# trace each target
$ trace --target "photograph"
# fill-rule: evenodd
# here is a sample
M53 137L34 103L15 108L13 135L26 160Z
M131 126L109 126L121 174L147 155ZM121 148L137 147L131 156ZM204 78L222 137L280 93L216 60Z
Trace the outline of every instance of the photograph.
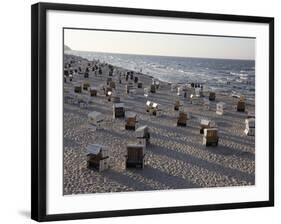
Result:
M217 188L249 186L255 186L255 85L256 37L207 35L192 33L172 33L63 27L63 62L61 66L63 85L63 184L63 195L89 194L127 192L173 190L201 188Z

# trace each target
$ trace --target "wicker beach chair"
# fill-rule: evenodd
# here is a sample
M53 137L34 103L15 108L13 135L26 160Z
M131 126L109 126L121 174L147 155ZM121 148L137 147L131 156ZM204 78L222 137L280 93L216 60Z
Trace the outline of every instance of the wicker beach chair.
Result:
M208 146L217 146L218 144L219 139L218 134L218 129L216 128L205 128L204 130L203 141L203 145Z
M77 98L77 102L80 108L88 108L89 104L89 99L87 97L83 97L79 95Z
M89 72L86 71L84 74L84 78L89 78Z
M65 93L64 101L65 99L65 103L72 104L76 104L77 99L77 95L74 93L67 93L66 95Z
M125 116L125 112L124 103L114 103L113 106L113 118L124 118Z
M145 88L143 89L144 93L144 97L146 97L146 99L149 95L150 89L149 88Z
M150 114L154 115L155 116L159 115L163 112L162 111L159 106L159 104L154 102L152 105L151 109L150 110Z
M202 98L201 98L198 96L194 94L191 94L190 97L190 103L193 104L197 105L202 103Z
M187 122L189 116L187 112L181 111L180 110L179 115L177 121L177 126L186 126Z
M149 144L150 140L150 134L149 129L147 125L143 125L145 126L142 126L136 129L136 136L140 143L144 145L145 145Z
M144 166L144 159L145 155L144 150L145 150L145 146L140 144L128 144L127 147L127 155L125 156L126 158L126 168L132 168L130 167L139 168L143 168Z
M129 94L133 89L133 84L134 83L130 82L125 86L126 94Z
M128 111L128 112L125 113L125 121L126 119L125 128L127 130L135 130L137 121L137 117L136 113Z
M246 119L245 120L245 128L244 133L249 136L255 136L255 118L248 118Z
M177 96L181 96L182 94L182 87L180 86L178 87L177 88Z
M109 84L110 88L115 89L116 87L116 85L114 81L110 81Z
M86 90L87 91L90 86L90 83L88 82L84 82L83 85L83 90Z
M240 112L245 112L245 101L243 101L239 100L237 103L237 111Z
M134 77L134 83L138 83L138 77Z
M156 85L152 84L150 87L150 92L152 93L156 93Z
M157 79L155 82L155 85L156 89L159 89L160 85L160 83Z
M69 73L68 69L64 69L64 75L67 76L69 75Z
M77 93L82 93L82 89L81 85L75 85L74 88L74 92Z
M97 96L98 90L96 87L90 87L89 90L90 96Z
M86 151L87 161L87 168L92 169L94 169L100 172L105 170L108 169L109 169L109 161L110 163L108 150L105 146L97 144L91 144L86 147L87 153Z
M152 106L152 103L154 102L148 101L146 103L146 112L150 112L149 111Z
M95 127L95 129L99 128L104 121L105 117L102 113L95 111L91 112L88 115L88 119L89 123Z
M216 93L214 92L209 92L209 100L211 101L215 101L216 97Z
M222 102L218 102L220 103L217 103L216 110L216 114L221 115L223 115L225 113L226 107L226 103Z
M109 85L112 80L112 78L110 76L108 79L107 77L106 85Z
M181 106L183 106L180 101L181 100L177 100L175 101L174 110L177 111L179 110Z

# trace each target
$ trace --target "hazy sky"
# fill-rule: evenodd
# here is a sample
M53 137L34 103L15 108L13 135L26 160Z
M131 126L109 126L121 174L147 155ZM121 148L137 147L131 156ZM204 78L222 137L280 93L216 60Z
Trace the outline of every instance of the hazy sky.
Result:
M149 55L175 56L186 57L220 58L231 59L255 59L255 39L245 38L222 37L210 36L179 35L165 34L138 33L134 32L101 31L93 30L87 30L65 29L64 32L64 44L74 50L85 51L91 51L115 53L140 54Z

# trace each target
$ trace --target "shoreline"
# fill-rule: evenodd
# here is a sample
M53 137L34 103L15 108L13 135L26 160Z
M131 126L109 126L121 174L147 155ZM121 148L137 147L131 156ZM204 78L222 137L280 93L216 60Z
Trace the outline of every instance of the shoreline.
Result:
M164 67L161 65L155 67L145 64L149 62L142 61L142 59L133 60L131 66L127 65L131 63L124 64L123 59L127 62L128 58L118 59L117 61L113 60L112 59L111 55L120 55L125 55L129 56L129 54L123 54L91 52L80 51L68 51L70 53L72 52L76 55L82 56L87 60L92 60L93 56L99 58L108 62L111 62L113 66L118 67L122 67L127 70L133 70L137 72L141 69L146 70L141 73L148 75L164 82L176 84L196 82L200 82L206 86L207 88L217 92L225 92L237 94L242 94L246 96L253 101L255 100L255 92L251 86L253 84L248 84L248 80L239 80L240 75L244 77L244 72L248 71L249 72L253 70L248 68L244 68L247 70L236 71L226 71L225 77L217 76L213 71L209 71L212 75L205 74L200 71L194 72L191 70L187 70L177 69L168 65L164 65ZM184 59L197 60L214 60L223 61L223 59L194 58L186 58ZM175 76L175 80L170 78L169 72ZM252 77L250 76L249 83L253 83ZM133 56L142 57L142 55L132 55ZM169 56L165 58L179 58L177 57L171 57ZM162 56L150 56L158 58ZM220 75L220 69L216 72ZM140 65L136 62L145 63ZM232 61L242 61L240 60L229 60ZM209 67L208 62L205 66ZM151 62L157 64L157 59L156 62ZM250 60L244 60L247 61L252 61ZM195 62L200 64L200 62ZM212 79L211 76L214 76ZM150 57L149 55L146 57ZM180 64L183 62L179 62ZM227 84L229 81L229 85Z

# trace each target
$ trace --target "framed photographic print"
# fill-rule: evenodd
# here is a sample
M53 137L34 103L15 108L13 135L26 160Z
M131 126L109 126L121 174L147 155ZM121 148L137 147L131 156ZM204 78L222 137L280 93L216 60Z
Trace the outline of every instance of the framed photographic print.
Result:
M32 5L32 220L45 221L152 214L274 206L274 18L143 9L45 3Z

